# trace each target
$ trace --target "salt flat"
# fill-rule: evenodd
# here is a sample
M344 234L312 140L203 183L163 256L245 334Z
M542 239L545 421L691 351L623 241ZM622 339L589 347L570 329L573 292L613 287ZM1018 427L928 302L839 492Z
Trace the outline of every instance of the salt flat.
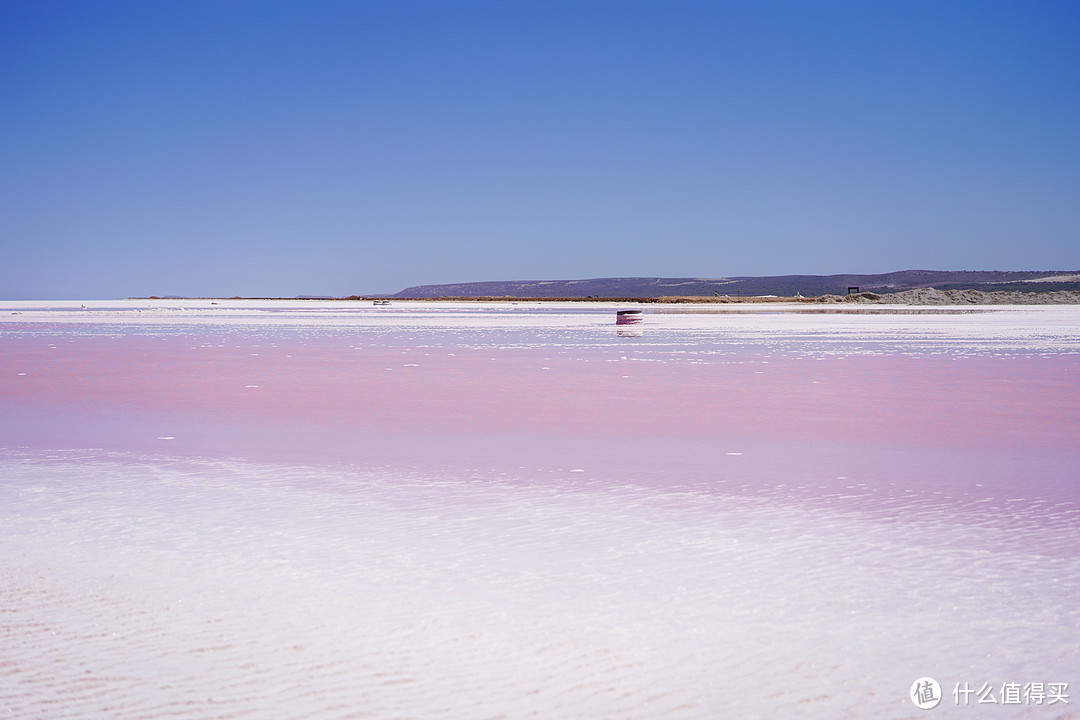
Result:
M1080 308L955 308L940 312L810 312L803 306L740 307L707 312L649 305L639 326L614 325L615 304L396 303L381 308L347 301L137 301L0 304L0 547L0 664L0 709L9 717L517 718L921 717L907 694L916 677L934 676L945 695L933 713L1071 718L1080 656L1078 504Z

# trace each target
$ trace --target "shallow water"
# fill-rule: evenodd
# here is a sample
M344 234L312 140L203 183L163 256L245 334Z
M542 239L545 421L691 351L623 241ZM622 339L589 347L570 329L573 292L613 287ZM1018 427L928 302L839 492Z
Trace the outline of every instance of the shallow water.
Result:
M1006 683L1073 683L1080 663L1080 556L1077 475L1080 316L1071 307L949 315L690 315L647 312L639 335L617 335L613 308L428 306L385 313L319 303L152 308L131 301L100 308L6 306L0 329L0 478L0 709L6 717L516 718L915 717L923 714L907 696L915 678L934 676L946 695L933 713L1069 718L1078 700L978 707L978 696L951 695L959 684L992 685L999 699Z

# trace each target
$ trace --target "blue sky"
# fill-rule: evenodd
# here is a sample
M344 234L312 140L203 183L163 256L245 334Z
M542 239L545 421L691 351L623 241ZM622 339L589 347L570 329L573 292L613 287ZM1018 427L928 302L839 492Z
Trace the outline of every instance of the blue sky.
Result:
M651 275L710 277L935 269L1080 269L1080 3L1024 1L666 2L219 0L0 2L0 298L105 298L146 295L281 296L392 292L417 283Z

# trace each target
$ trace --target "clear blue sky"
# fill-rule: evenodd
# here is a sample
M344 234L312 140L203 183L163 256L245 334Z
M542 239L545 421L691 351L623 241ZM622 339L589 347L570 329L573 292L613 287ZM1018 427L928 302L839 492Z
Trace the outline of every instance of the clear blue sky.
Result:
M650 275L703 277L937 269L1080 269L1080 2L908 0L688 2L321 0L0 1L0 298L106 298L148 294L282 296L396 291L408 285L465 281Z

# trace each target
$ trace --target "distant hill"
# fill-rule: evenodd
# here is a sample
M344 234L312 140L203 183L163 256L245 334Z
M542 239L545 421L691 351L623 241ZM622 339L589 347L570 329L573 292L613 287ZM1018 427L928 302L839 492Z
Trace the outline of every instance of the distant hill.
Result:
M1002 290L1024 292L1060 290L1080 290L1080 271L953 271L907 270L882 274L798 275L753 277L742 276L717 279L640 277L534 281L496 281L413 286L391 296L396 298L483 297L511 297L530 298L579 297L616 298L682 296L745 296L844 295L849 287L857 287L862 291L885 293L932 287L944 290Z

